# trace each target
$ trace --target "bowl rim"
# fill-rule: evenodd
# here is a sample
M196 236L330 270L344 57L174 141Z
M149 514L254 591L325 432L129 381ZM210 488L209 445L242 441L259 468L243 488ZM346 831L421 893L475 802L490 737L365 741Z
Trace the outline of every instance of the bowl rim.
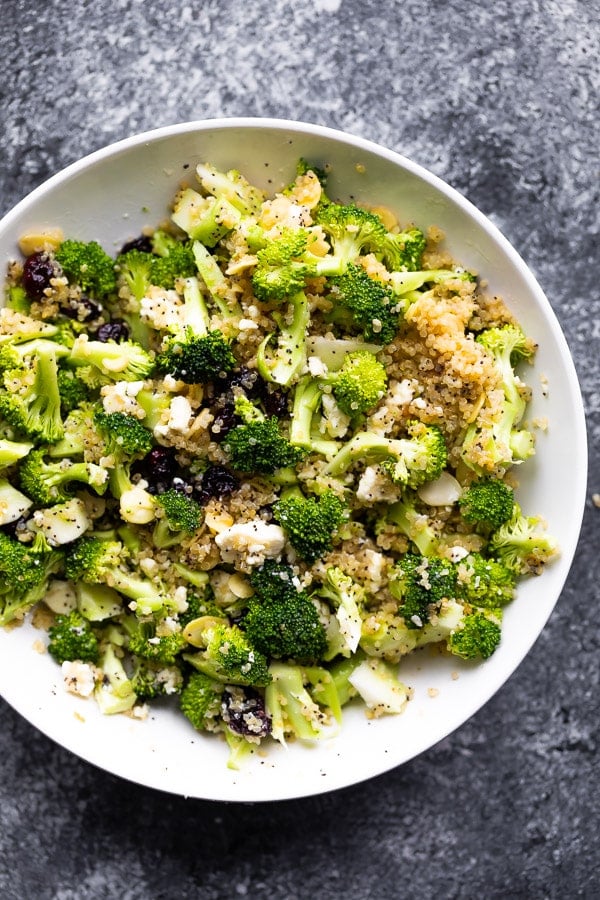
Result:
M343 130L302 121L268 117L237 117L231 116L180 122L137 133L106 145L89 153L47 178L24 197L0 218L0 234L11 229L13 221L36 204L39 199L79 173L145 144L149 145L167 138L172 139L180 135L220 130L269 129L325 138L375 154L421 179L463 210L499 247L516 269L541 308L562 354L562 361L570 393L575 401L573 412L574 445L580 450L579 468L575 474L576 488L573 493L573 504L578 514L572 525L570 547L561 549L564 562L561 579L555 581L556 597L539 630L512 662L510 672L493 681L485 701L466 704L467 710L458 723L451 723L437 739L420 748L405 761L389 761L387 767L378 766L375 772L369 769L340 784L318 785L309 792L296 793L293 787L273 798L260 796L241 797L238 802L268 802L320 794L362 782L389 771L434 747L464 724L495 695L514 674L530 651L553 612L563 590L574 558L582 527L587 487L588 449L584 406L577 374L568 344L554 310L534 275L518 252L493 222L459 191L422 165L397 152L375 142ZM127 776L106 766L99 760L67 748L100 769L130 780ZM149 780L139 779L135 783L172 793L176 792ZM48 730L33 725L61 746L67 746ZM30 721L20 705L7 700L12 707ZM197 794L198 798L219 800L219 797Z

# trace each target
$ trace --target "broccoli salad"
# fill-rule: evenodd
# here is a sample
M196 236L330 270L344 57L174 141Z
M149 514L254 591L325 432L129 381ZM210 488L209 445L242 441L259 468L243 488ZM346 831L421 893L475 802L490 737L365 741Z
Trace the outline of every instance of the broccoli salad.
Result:
M239 173L200 163L194 183L180 186L167 220L131 239L112 257L99 244L57 231L20 236L21 259L10 262L0 320L0 624L13 626L29 614L48 629L47 650L61 668L67 690L95 699L103 713L145 717L150 704L176 704L193 728L225 737L232 767L267 741L317 741L340 725L345 704L362 704L368 716L402 713L412 691L402 680L402 659L426 646L463 660L485 662L500 644L503 608L514 599L519 579L537 574L559 551L538 517L522 510L515 499L515 468L534 454L534 438L525 418L530 391L515 367L533 358L535 346L500 298L488 296L476 274L456 265L434 225L424 232L383 207L365 208L327 194L327 172L300 160L287 188L269 197Z

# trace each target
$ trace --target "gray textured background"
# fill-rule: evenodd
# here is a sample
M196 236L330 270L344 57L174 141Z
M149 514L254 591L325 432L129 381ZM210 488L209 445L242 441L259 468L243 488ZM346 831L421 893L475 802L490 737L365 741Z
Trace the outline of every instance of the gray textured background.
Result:
M518 0L472 4L464 0L305 0L301 3L176 0L1 0L0 208L2 213L44 179L78 157L133 132L180 121L224 115L280 116L338 127L397 149L449 181L492 218L528 262L548 295L566 333L580 375L588 415L591 457L589 495L600 490L598 451L600 428L598 290L598 48L600 7L597 0ZM598 712L598 540L600 513L588 499L581 542L574 568L552 619L526 661L493 700L461 730L415 761L365 784L317 798L254 807L185 801L131 785L94 769L51 743L0 701L0 897L4 900L74 900L250 897L283 900L394 898L595 898L600 896Z

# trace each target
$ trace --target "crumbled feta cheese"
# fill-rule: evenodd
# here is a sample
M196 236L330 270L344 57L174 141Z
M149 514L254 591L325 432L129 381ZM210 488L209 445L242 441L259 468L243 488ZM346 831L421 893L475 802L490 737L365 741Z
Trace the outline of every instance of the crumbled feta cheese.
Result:
M56 505L50 508L35 511L28 525L32 530L43 533L49 544L54 547L74 541L90 528L92 523L87 515L85 505L79 498L74 498L64 503Z
M280 526L267 524L260 519L255 519L250 522L235 524L217 534L215 540L221 552L221 556L224 562L234 563L241 560L249 566L257 566L262 564L265 558L275 558L281 554L285 545L285 535Z
M240 331L245 331L256 330L259 328L259 324L253 320L248 318L241 318L238 323L238 327Z
M328 371L326 364L317 356L309 356L307 362L308 371L312 376L316 378L325 376Z
M364 471L360 478L356 492L357 500L368 503L383 502L392 503L398 501L401 495L402 487L394 484L386 476L379 466L368 466Z
M61 666L64 685L67 691L85 698L90 697L94 690L96 678L94 669L90 664L79 661L64 661Z
M464 558L469 555L469 551L461 546L457 545L450 548L449 549L447 554L451 562L456 563L460 562Z
M120 499L120 510L121 516L124 520L133 524L143 525L153 521L155 517L155 501L151 494L138 486L136 486L129 490L124 491Z
M192 414L192 409L189 400L183 396L177 395L172 398L169 410L169 418L166 424L159 424L155 426L154 431L155 437L167 437L171 432L184 433L188 431Z
M136 398L138 394L142 389L144 385L144 381L137 381L131 382L125 381L121 381L111 385L107 385L101 388L102 401L105 412L110 413L118 412L134 416L134 417L143 418L144 412L138 404Z
M180 312L182 304L179 296L176 291L163 289L153 285L149 290L147 295L140 300L140 318L148 322L157 330L166 330L181 323Z
M323 414L320 426L320 431L328 436L333 438L342 437L346 434L351 421L350 417L342 412L332 395L325 392L322 396L322 402Z

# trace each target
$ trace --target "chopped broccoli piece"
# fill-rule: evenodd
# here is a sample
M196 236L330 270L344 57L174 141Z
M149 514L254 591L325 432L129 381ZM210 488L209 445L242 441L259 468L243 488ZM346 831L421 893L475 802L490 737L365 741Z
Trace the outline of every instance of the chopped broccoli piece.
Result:
M431 525L427 514L417 509L418 500L417 495L408 491L404 491L401 500L388 506L385 514L384 521L398 527L418 549L420 554L424 556L434 556L439 543L438 537Z
M278 310L271 314L279 328L279 332L268 334L259 347L257 353L257 368L261 376L267 381L284 386L289 385L305 364L307 355L306 346L306 339L310 316L309 304L305 293L301 291L288 298L290 315ZM276 348L272 354L268 353L269 345L276 339Z
M457 629L452 632L447 642L448 649L452 654L467 660L482 659L488 659L494 652L501 641L501 627L488 613L477 611L465 616Z
M49 578L60 570L63 558L61 553L49 549L47 544L40 538L31 546L21 543L0 531L0 626L4 626L14 619L21 617L37 602L42 599L46 592Z
M31 354L23 357L22 365L6 371L4 377L4 388L0 390L0 415L15 428L33 438L46 443L52 443L61 439L64 433L58 379L57 353L59 346L47 341L35 341L30 343Z
M361 334L365 340L385 344L391 343L397 335L400 322L399 308L396 299L385 285L371 278L361 266L350 264L342 276L330 278L331 290L329 298L333 303L333 309L328 316L333 323Z
M455 567L447 560L437 557L425 557L415 554L406 554L396 565L390 583L390 591L400 604L399 610L409 628L421 628L431 619L431 612L439 609L442 600L455 598L456 593L457 575Z
M120 381L130 381L143 380L149 376L154 369L155 363L153 356L139 344L130 340L120 342L91 340L85 335L79 335L70 351L69 363L77 367L91 368L95 377L97 385Z
M368 412L378 403L385 394L387 386L387 376L385 367L372 353L360 351L347 354L340 369L318 380L320 384L330 385L337 404L342 411L352 417Z
M201 672L192 672L180 696L180 709L197 731L212 731L217 730L224 684Z
M195 646L201 646L201 651L195 654L186 654L185 659L199 671L222 683L254 686L264 686L271 681L265 656L253 647L246 635L238 626L228 624L227 620L216 617L207 616L193 622Z
M248 601L248 610L242 621L241 625L253 645L266 656L278 659L291 658L301 662L320 660L327 649L325 630L320 621L317 609L305 592L297 590L293 581L293 572L289 567L269 560L261 568L253 572L249 580L257 593Z
M325 470L327 474L339 475L346 471L356 461L379 461L382 468L394 483L414 488L438 478L447 464L447 453L445 441L441 431L436 425L427 425L416 421L408 423L409 438L392 439L373 432L360 432L344 445L337 455L328 464Z
M150 280L152 284L168 289L173 288L177 280L192 277L196 272L196 266L191 243L181 241L159 228L152 236L152 246L154 254L151 258Z
M202 520L202 508L198 502L180 491L171 489L156 496L156 501L163 511L165 515L158 520L153 532L153 544L159 548L165 548L179 544L185 536L193 533L199 526Z
M380 242L377 249L388 268L395 272L414 271L421 269L423 252L427 241L422 231L417 228L411 228L397 233L387 232Z
M250 215L259 211L264 198L264 192L249 183L239 171L233 169L223 173L209 163L199 163L196 168L196 174L205 192L217 198L225 198L236 210L245 215Z
M160 613L171 608L172 604L162 588L155 582L144 576L126 568L127 554L124 547L120 542L111 540L100 540L94 537L83 537L70 548L65 561L65 571L68 578L75 582L79 580L93 584L108 584L135 603L136 614L143 616Z
M134 461L141 459L149 453L154 444L152 433L142 425L138 419L124 413L118 412L107 413L99 408L94 415L94 422L104 442L106 450L106 455L112 457L109 479L110 490L115 498L120 498L124 492L132 488L131 475L131 468Z
M273 416L262 421L254 421L234 427L228 434L222 446L229 457L230 463L234 470L245 473L257 472L270 475L279 469L295 465L304 456L304 452L300 447L295 447L281 435L277 418Z
M159 633L156 621L142 622L132 617L126 617L123 621L124 627L128 634L128 649L131 654L142 659L148 660L168 666L173 665L181 654L188 646L182 631Z
M98 299L102 299L115 292L116 286L116 275L113 260L96 241L86 242L77 240L67 239L58 248L55 253L56 260L70 283L80 286L83 291Z
M338 567L332 566L327 569L325 582L318 591L319 597L325 598L334 608L339 630L339 637L331 648L327 658L332 658L338 654L347 657L355 653L358 647L361 635L362 621L361 613L366 600L366 594L364 588Z
M486 558L479 553L471 553L458 563L457 595L473 606L496 609L503 606L514 598L515 586L517 575L514 570L498 560Z
M57 616L53 624L48 630L49 639L48 651L58 663L77 660L96 663L99 655L99 642L88 620L75 610L67 614Z
M60 397L61 409L62 414L66 415L90 399L90 388L78 377L76 372L69 369L59 367L57 375L58 387Z
M273 513L276 520L282 526L295 550L307 562L311 564L328 553L331 549L336 531L345 519L346 506L332 490L326 490L317 498L303 496L299 491L283 497L273 505Z
M175 224L188 234L191 239L200 242L207 247L214 247L218 242L222 238L238 224L242 218L241 212L224 197L204 197L195 190L188 188L181 191L177 196L173 208L172 219Z
M162 696L168 696L181 693L183 686L183 676L180 669L176 666L167 666L145 659L137 659L131 679L131 684L137 697L143 700L152 700Z
M458 501L462 516L469 524L495 530L512 518L514 502L514 491L500 479L482 478L465 489Z
M0 469L4 469L13 465L28 454L33 447L33 443L16 441L0 438Z
M107 487L108 471L99 465L83 462L72 462L66 459L54 463L45 459L46 452L43 448L31 451L19 468L19 483L27 495L39 506L48 506L68 500L73 495L69 487L74 483L89 485L97 494L103 494Z
M308 278L316 274L315 264L306 260L309 242L309 231L302 229L285 228L276 238L267 241L265 246L257 252L257 263L252 278L253 289L257 298L263 301L281 301L303 291Z
M317 703L313 700L305 686L303 671L300 667L280 662L272 662L269 668L270 682L267 686L265 693L266 710L272 722L272 737L285 745L287 734L302 740L313 741L322 737L326 717Z
M328 203L318 207L316 213L316 221L323 229L329 238L332 246L333 258L329 263L329 274L343 275L360 255L363 250L378 250L386 235L386 230L380 218L367 210L351 204L345 205Z
M415 294L415 299L422 295L416 292L425 284L446 285L455 282L473 282L476 278L469 272L462 269L433 269L418 271L395 271L391 273L389 283L394 293L402 297Z
M558 549L555 539L541 530L541 518L524 516L519 506L515 502L511 518L491 535L487 550L490 556L494 557L518 574L537 574L542 571L543 566L557 555Z

